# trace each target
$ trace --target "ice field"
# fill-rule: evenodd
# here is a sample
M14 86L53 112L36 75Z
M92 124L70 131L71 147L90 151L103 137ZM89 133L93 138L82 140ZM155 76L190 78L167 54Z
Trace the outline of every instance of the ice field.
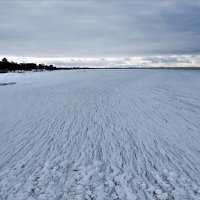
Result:
M12 73L0 74L0 200L6 200L187 200L200 200L200 70L158 70L142 69L118 70L86 70L22 73L16 74Z

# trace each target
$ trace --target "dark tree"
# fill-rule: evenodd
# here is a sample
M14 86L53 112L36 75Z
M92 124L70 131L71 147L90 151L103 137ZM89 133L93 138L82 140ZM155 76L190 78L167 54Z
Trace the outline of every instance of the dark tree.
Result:
M1 62L0 60L0 73L5 73L11 71L35 71L52 70L57 70L57 68L52 65L40 64L38 65L34 63L21 63L17 64L19 63L10 62L5 58L3 58Z
M3 57L2 62L7 63L8 61L5 57L4 59Z

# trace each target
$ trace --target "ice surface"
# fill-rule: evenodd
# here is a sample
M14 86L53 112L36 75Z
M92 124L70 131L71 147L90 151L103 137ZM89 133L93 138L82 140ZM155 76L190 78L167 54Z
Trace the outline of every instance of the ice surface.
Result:
M6 200L98 200L181 200L200 200L200 71L164 70L81 70L79 71L65 71L16 74L0 74L0 83L17 83L0 87L0 200Z

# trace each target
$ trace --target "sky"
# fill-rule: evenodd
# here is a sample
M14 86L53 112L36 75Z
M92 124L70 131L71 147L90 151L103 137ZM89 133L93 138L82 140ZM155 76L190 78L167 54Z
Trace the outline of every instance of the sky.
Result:
M16 61L28 61L43 62L63 66L95 66L99 67L120 66L153 66L157 67L162 66L200 66L200 0L96 0L0 0L0 57L7 57L11 60Z

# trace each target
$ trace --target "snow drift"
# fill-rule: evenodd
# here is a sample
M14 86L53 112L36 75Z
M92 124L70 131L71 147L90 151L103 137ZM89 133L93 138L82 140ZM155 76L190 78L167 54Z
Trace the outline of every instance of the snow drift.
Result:
M200 78L200 71L152 70L141 70L89 70L15 74L0 74L0 83L8 83L15 82L15 85L5 85L0 88L0 199L14 200L44 200L48 199L57 200L89 199L106 200L153 200L157 199L168 200L200 199Z

